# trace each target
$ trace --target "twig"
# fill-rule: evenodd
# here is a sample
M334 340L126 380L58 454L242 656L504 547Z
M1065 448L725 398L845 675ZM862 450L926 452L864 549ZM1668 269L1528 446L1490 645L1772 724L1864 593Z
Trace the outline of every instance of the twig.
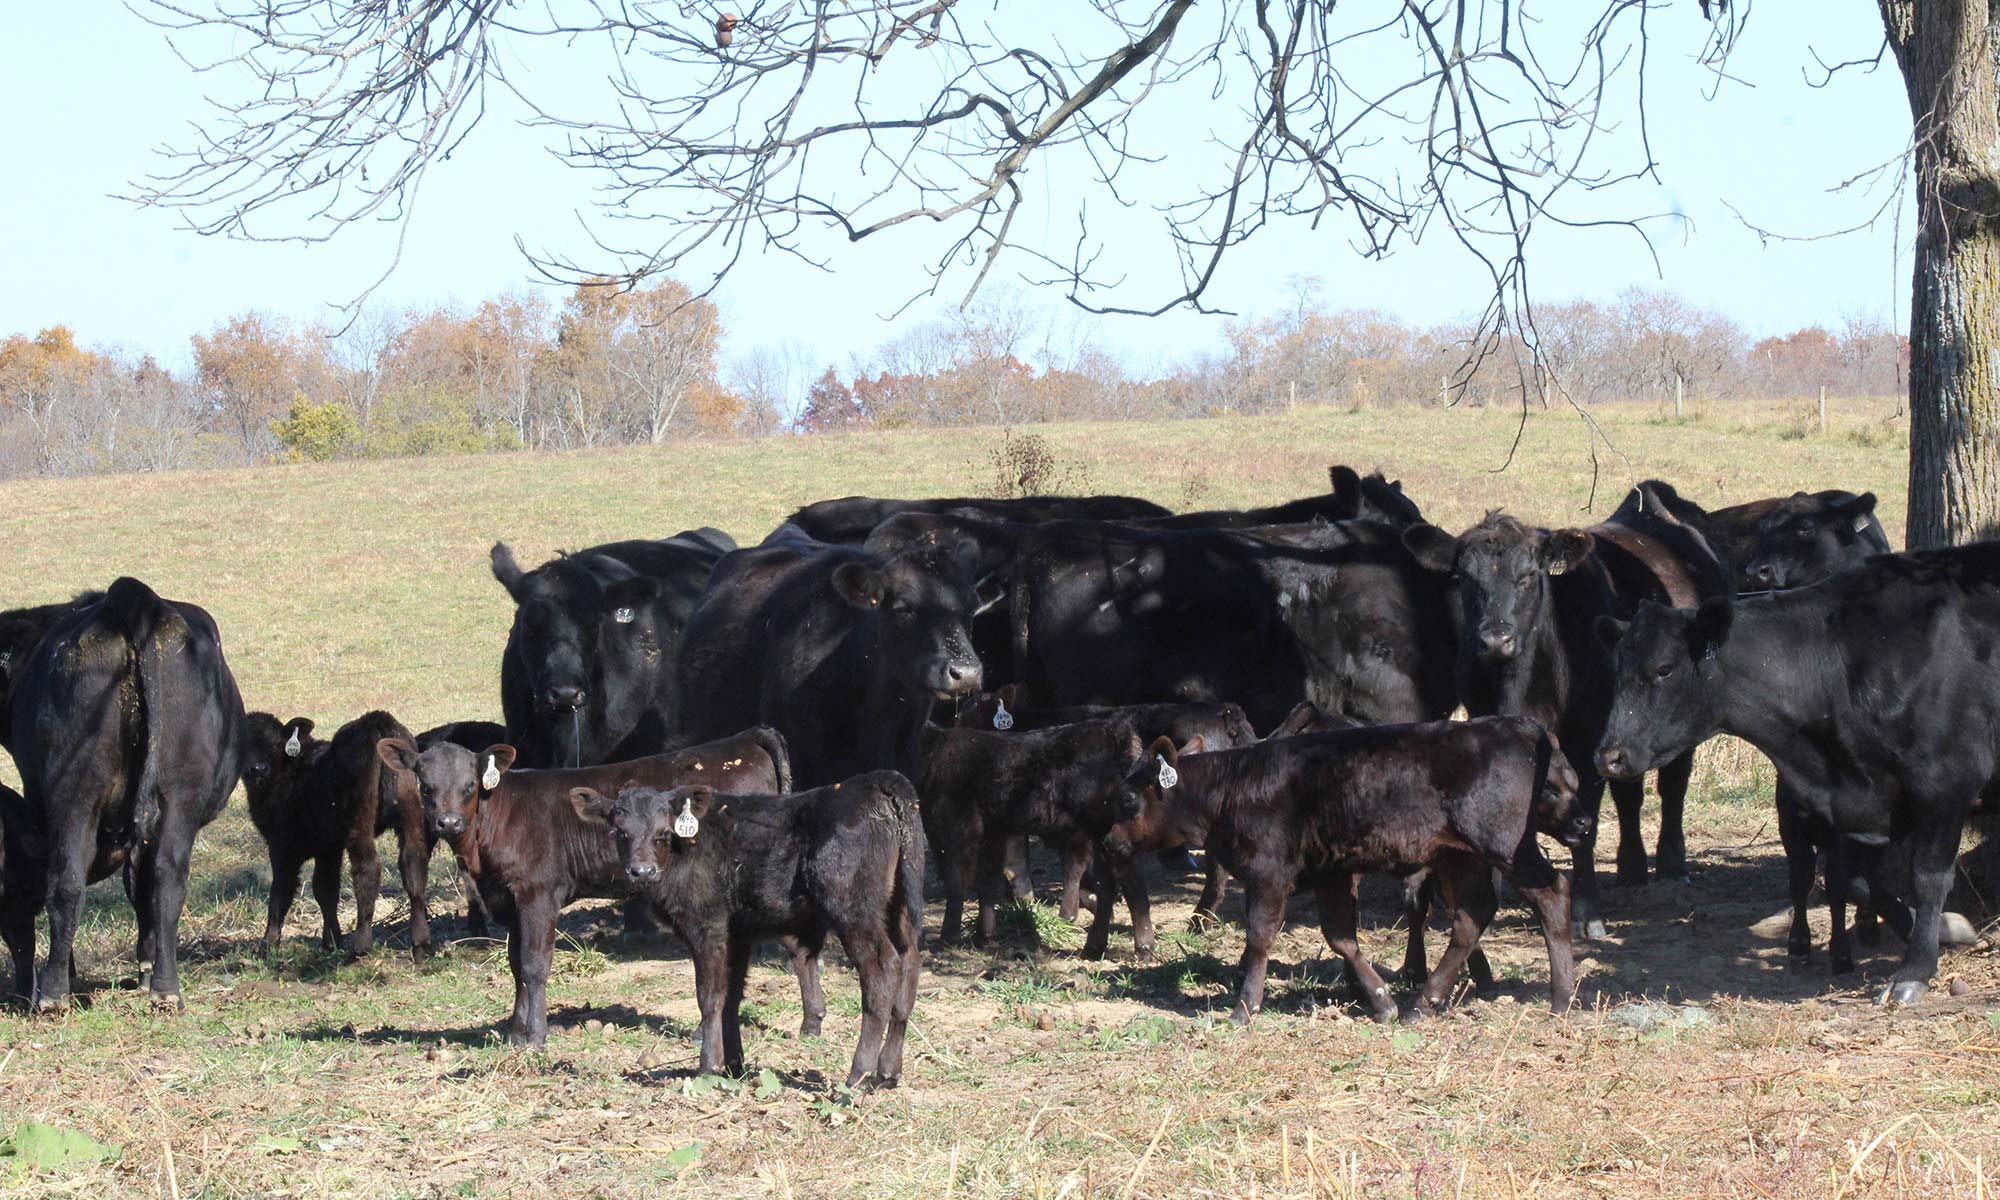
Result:
M1119 1194L1119 1200L1128 1200L1136 1187L1140 1178L1148 1164L1173 1115L1173 1106L1169 1105L1164 1113L1160 1124L1124 1187Z

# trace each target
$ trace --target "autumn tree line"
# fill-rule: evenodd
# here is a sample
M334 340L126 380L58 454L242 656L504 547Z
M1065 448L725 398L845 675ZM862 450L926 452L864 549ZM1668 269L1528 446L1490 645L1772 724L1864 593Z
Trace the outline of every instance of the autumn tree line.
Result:
M1017 424L1086 419L1163 419L1271 411L1294 405L1520 404L1583 403L1797 397L1824 387L1837 396L1902 394L1908 343L1885 325L1861 319L1754 341L1735 321L1663 291L1629 290L1610 303L1579 301L1542 307L1532 332L1552 373L1536 373L1527 341L1470 343L1465 327L1414 325L1386 312L1326 305L1314 280L1294 279L1276 312L1226 323L1217 349L1145 372L1095 342L1088 329L1007 294L911 327L842 367L815 362L797 342L730 349L718 307L674 280L634 290L585 283L558 302L538 291L512 292L472 306L366 313L337 334L252 311L192 337L188 369L166 370L149 354L85 348L65 325L0 340L0 478L527 449L554 449L916 425Z

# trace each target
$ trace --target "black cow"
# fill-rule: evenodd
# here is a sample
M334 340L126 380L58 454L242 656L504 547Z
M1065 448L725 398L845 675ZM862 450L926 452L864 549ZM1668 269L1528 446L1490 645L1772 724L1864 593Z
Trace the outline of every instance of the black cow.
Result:
M322 916L322 946L329 951L339 946L340 865L343 853L350 861L358 915L349 952L358 957L370 953L381 872L375 838L395 825L394 797L385 797L383 767L374 747L383 738L409 738L409 731L390 714L376 710L346 723L326 742L312 737L313 721L300 717L284 723L265 711L248 713L244 730L243 782L253 824L267 845L272 874L266 930L259 947L267 955L277 947L306 862L314 862L312 889Z
M1901 845L1912 852L1914 916L1875 880L1876 908L1895 925L1908 924L1906 956L1880 999L1903 1004L1917 998L1937 969L1942 908L1967 815L2000 764L2000 546L1987 544L1882 557L1809 586L1744 600L1716 597L1691 610L1645 605L1626 628L1603 622L1602 636L1616 638L1616 698L1596 759L1608 777L1628 779L1722 731L1742 737L1770 757L1816 820L1867 846Z
M1330 491L1323 495L1304 497L1276 505L1244 509L1199 511L1133 522L1154 529L1237 529L1304 523L1319 520L1330 522L1363 519L1384 521L1401 526L1421 520L1421 511L1403 493L1400 481L1388 481L1377 471L1364 477L1346 465L1329 466Z
M1246 885L1248 933L1243 961L1244 981L1231 1020L1244 1025L1261 1006L1271 945L1283 927L1287 896L1298 887L1316 889L1323 934L1356 974L1378 1019L1393 1020L1399 1013L1386 984L1360 951L1356 938L1355 881L1360 872L1384 872L1403 876L1428 867L1454 917L1451 944L1423 988L1424 1003L1441 1008L1496 907L1491 874L1497 868L1521 891L1540 918L1551 962L1551 1008L1566 1011L1573 983L1566 881L1542 853L1535 834L1546 831L1572 844L1587 834L1590 819L1577 804L1574 776L1539 725L1521 718L1488 717L1459 722L1372 726L1289 738L1231 750L1191 754L1162 738L1109 789L1117 821L1104 840L1109 852L1201 839Z
M1411 526L1403 537L1416 559L1453 584L1464 704L1473 715L1527 716L1554 732L1582 781L1581 800L1595 822L1605 785L1590 763L1608 715L1612 682L1610 662L1592 632L1599 615L1626 616L1648 599L1690 603L1728 591L1722 567L1702 530L1702 514L1657 480L1639 484L1607 521L1587 529L1540 530L1496 511L1457 538L1431 525ZM1692 765L1691 753L1662 764L1658 780L1662 809L1656 868L1662 877L1684 877L1687 872L1682 816ZM1644 780L1618 780L1611 785L1620 825L1616 880L1629 886L1645 883L1647 859L1640 822ZM1576 850L1572 899L1574 920L1590 938L1604 936L1595 869L1595 829Z
M946 901L941 937L948 943L957 937L969 884L976 889L979 908L972 941L985 946L995 934L998 903L1005 888L1004 866L1010 839L1031 835L1070 855L1075 842L1093 843L1112 822L1109 808L1093 817L1088 807L1101 799L1101 777L1129 762L1143 744L1130 721L1112 718L1017 732L961 728L924 730L924 767L916 779L927 836L938 863ZM1154 945L1149 900L1138 866L1125 856L1113 855L1100 865L1096 909L1084 950L1085 957L1101 958L1107 947L1114 898L1122 891L1130 908L1138 957L1150 960Z
M382 776L379 786L383 821L392 822L397 834L399 872L410 908L411 953L414 961L422 963L434 950L428 901L430 863L441 834L426 818L416 775L386 761L381 763ZM450 722L419 733L413 741L418 753L440 744L457 745L475 753L507 741L505 727L490 721ZM472 881L460 871L468 909L469 936L477 938L487 937L489 916Z
M1798 492L1789 497L1771 497L1711 511L1707 515L1707 532L1712 546L1728 567L1728 575L1740 592L1802 585L1844 569L1870 555L1890 552L1891 547L1875 512L1875 495L1827 489L1816 493Z
M569 793L576 813L586 822L603 822L636 892L691 946L700 1014L700 1071L744 1069L739 1014L751 952L761 938L782 937L792 952L816 959L829 930L839 938L859 977L863 1021L846 1086L895 1087L900 1077L905 1031L916 997L920 974L925 849L916 793L906 778L883 770L803 793L767 796L719 796L708 786L624 789L614 799L586 787Z
M950 545L918 544L890 557L815 541L783 530L764 545L726 555L689 622L680 661L681 693L688 698L688 732L703 738L750 724L770 724L783 734L791 750L793 771L801 786L819 786L875 769L894 769L913 776L921 765L921 732L935 703L978 691L983 671L970 639L979 550L968 541Z
M71 991L73 944L86 885L124 866L139 925L137 952L140 974L155 1003L179 1007L177 936L195 833L220 813L240 773L242 703L211 616L193 604L164 600L137 579L119 578L103 594L85 594L71 603L0 615L0 717L0 742L11 752L24 783L22 799L0 803L6 850L0 929L14 962L17 989L38 1009L60 1009ZM32 985L36 911L47 901L50 952Z
M1129 496L1097 495L1093 496L1041 496L1021 498L982 498L972 497L901 500L855 496L820 501L803 506L788 517L786 522L816 541L840 544L858 544L867 539L872 531L889 518L904 513L950 514L1003 522L1030 523L1070 519L1118 521L1171 516L1170 510L1151 502Z
M524 573L504 542L491 550L491 570L518 606L501 664L502 705L510 740L528 767L587 766L658 753L681 724L681 706L674 666L681 634L716 562L735 545L725 533L704 527L663 540L612 543L560 556Z
M1030 530L1021 541L1011 602L1015 624L1014 664L1027 699L1046 705L1123 704L1164 700L1237 702L1259 730L1274 727L1302 698L1369 722L1441 718L1457 706L1446 588L1411 558L1393 525L1370 520L1238 530L1173 530L1089 523L1057 523Z
M1044 729L1077 722L1110 719L1122 720L1143 743L1164 735L1182 744L1199 737L1212 750L1250 744L1257 738L1245 712L1236 704L1166 702L1118 706L1088 705L1064 707L1034 706L1021 702L1018 686L1010 684L977 696L955 714L955 727L1015 732ZM1091 863L1093 838L1078 838L1064 852L1064 885L1058 913L1065 920L1073 920L1079 911L1083 876ZM1210 859L1201 901L1196 905L1195 924L1212 923L1228 876Z
M790 790L791 778L782 737L761 728L671 753L577 769L514 770L515 750L505 743L474 752L447 742L419 752L411 741L391 738L378 742L375 751L386 766L415 774L426 818L450 844L491 914L507 927L515 994L506 1037L509 1044L539 1046L547 1040L546 988L560 909L578 898L628 898L631 889L624 865L599 830L583 823L568 799L577 786L614 792L632 784L667 787L700 782L724 791L762 794ZM817 961L793 955L806 1005L806 1032L816 1032Z

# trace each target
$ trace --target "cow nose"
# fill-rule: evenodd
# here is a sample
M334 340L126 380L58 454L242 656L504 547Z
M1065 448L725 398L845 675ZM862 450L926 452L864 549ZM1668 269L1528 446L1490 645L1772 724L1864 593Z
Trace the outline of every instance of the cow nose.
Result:
M657 879L660 874L660 868L655 864L640 864L628 866L628 875L635 883L649 883Z
M566 709L577 709L583 706L586 695L580 687L572 686L560 686L549 689L548 697L551 707Z
M1495 627L1481 630L1480 639L1482 649L1487 658L1508 659L1514 657L1518 649L1518 642L1514 631L1507 627Z
M437 825L441 832L448 834L456 834L462 832L465 826L464 817L455 814L437 817Z
M1775 586L1776 574L1773 565L1768 562L1755 565L1751 572L1752 577L1755 582L1765 587Z
M1613 746L1600 747L1595 756L1596 764L1599 773L1608 779L1625 779L1630 773L1630 759L1623 747Z
M953 662L947 666L945 673L950 690L957 695L976 691L981 682L983 673L979 663Z

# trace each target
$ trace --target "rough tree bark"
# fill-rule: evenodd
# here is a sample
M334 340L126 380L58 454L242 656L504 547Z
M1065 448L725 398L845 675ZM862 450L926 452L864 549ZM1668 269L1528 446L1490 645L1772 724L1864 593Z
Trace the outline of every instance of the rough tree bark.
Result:
M1888 39L1904 78L1914 118L1914 152L1919 214L1912 285L1908 547L1941 546L2000 536L2000 345L2000 61L1995 57L2000 11L1976 0L1878 0Z

